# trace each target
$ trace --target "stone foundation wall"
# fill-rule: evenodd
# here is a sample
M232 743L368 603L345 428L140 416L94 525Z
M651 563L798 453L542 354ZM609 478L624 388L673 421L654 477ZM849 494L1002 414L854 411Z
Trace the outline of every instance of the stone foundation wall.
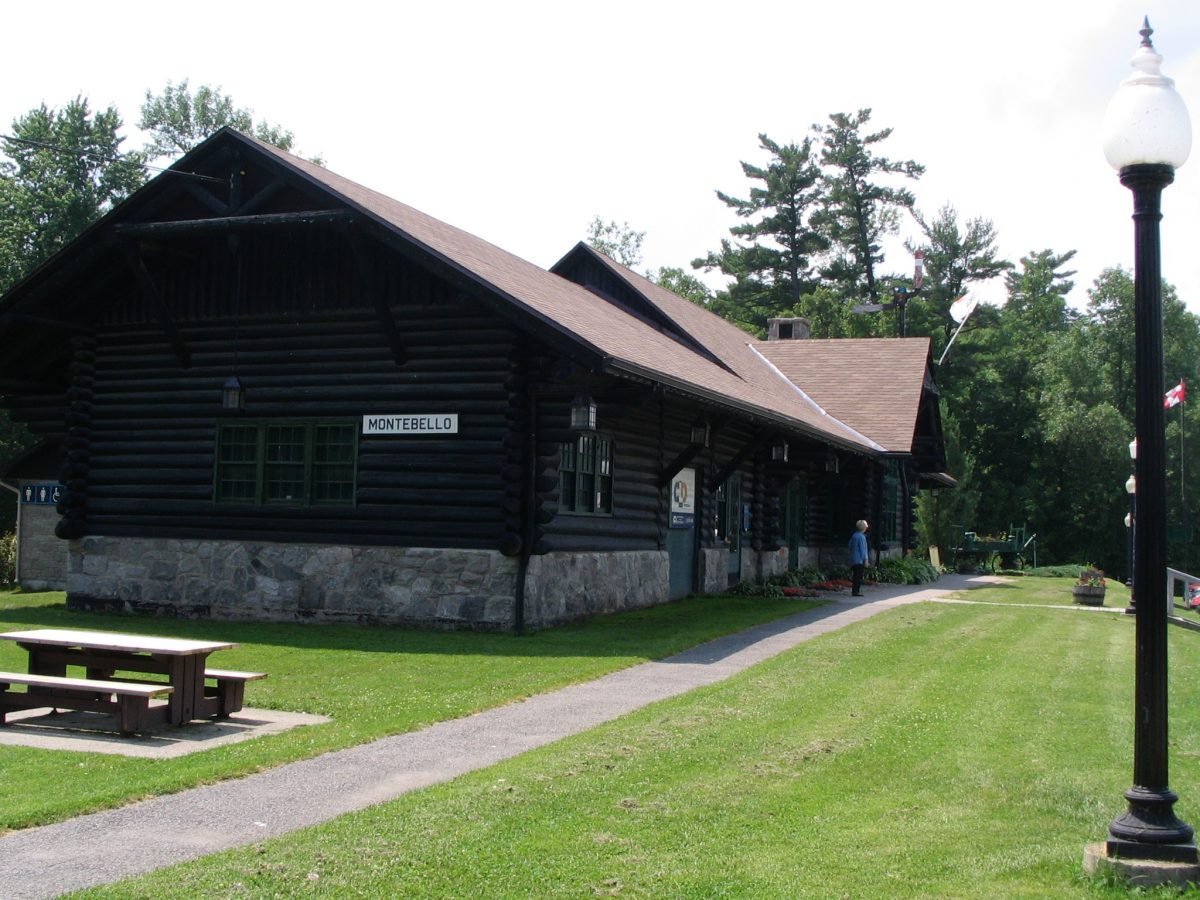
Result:
M666 551L638 551L614 553L557 553L531 557L526 583L526 622L533 627L552 624L593 615L666 603L669 599L669 559Z
M725 593L728 589L729 550L722 548L701 548L703 563L700 593Z
M66 590L70 608L118 610L132 613L237 620L285 620L432 625L506 631L512 627L518 562L495 551L314 545L167 539L88 537L70 542ZM525 622L531 627L550 625L595 614L665 602L668 598L668 565L666 552L553 554L532 558L526 580Z
M60 518L54 505L30 504L21 503L19 507L17 580L25 590L39 591L46 590L63 590L66 586L68 563L68 549L65 541L55 536L54 530Z
M787 548L774 551L756 551L752 549L742 549L742 580L760 583L769 578L787 571L788 553Z

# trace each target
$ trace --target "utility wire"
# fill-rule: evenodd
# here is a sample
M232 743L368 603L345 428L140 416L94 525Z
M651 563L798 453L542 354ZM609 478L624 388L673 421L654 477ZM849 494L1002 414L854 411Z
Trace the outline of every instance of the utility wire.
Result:
M137 166L150 171L173 174L223 185L227 182L223 179L197 173L156 166L124 157L107 155L92 151L79 148L72 148L6 135L0 135L0 140L51 151L64 154L91 158L96 160Z

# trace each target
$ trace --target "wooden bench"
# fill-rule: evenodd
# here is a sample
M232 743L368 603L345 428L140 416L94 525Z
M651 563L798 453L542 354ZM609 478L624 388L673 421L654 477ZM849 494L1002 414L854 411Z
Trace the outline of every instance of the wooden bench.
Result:
M153 723L149 714L151 698L172 693L174 689L169 683L152 684L5 672L0 672L0 725L6 724L7 711L48 707L113 713L117 715L121 735L128 735L145 731ZM12 690L13 685L24 685L28 690L21 692Z
M220 669L206 669L204 675L206 681L215 681L215 685L205 685L205 697L217 697L219 707L218 716L223 719L243 708L245 684L249 681L267 678L267 673L248 672Z

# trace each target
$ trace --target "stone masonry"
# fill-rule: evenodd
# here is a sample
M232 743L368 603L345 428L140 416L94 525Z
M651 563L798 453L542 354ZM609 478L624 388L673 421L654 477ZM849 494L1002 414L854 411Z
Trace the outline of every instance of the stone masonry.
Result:
M91 536L69 542L68 607L234 620L307 620L327 622L414 624L501 630L512 628L518 560L492 551L445 549L336 546ZM531 559L526 582L526 623L532 627L550 625L598 613L665 602L668 596L666 553L556 554Z

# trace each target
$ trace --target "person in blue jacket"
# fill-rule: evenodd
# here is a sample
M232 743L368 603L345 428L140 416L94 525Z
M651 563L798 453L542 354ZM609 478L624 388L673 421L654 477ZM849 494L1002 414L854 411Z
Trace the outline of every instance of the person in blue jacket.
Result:
M869 527L867 521L861 519L856 522L855 531L851 537L848 546L850 551L852 574L852 596L862 596L861 590L864 568L868 558L868 546L865 534Z

